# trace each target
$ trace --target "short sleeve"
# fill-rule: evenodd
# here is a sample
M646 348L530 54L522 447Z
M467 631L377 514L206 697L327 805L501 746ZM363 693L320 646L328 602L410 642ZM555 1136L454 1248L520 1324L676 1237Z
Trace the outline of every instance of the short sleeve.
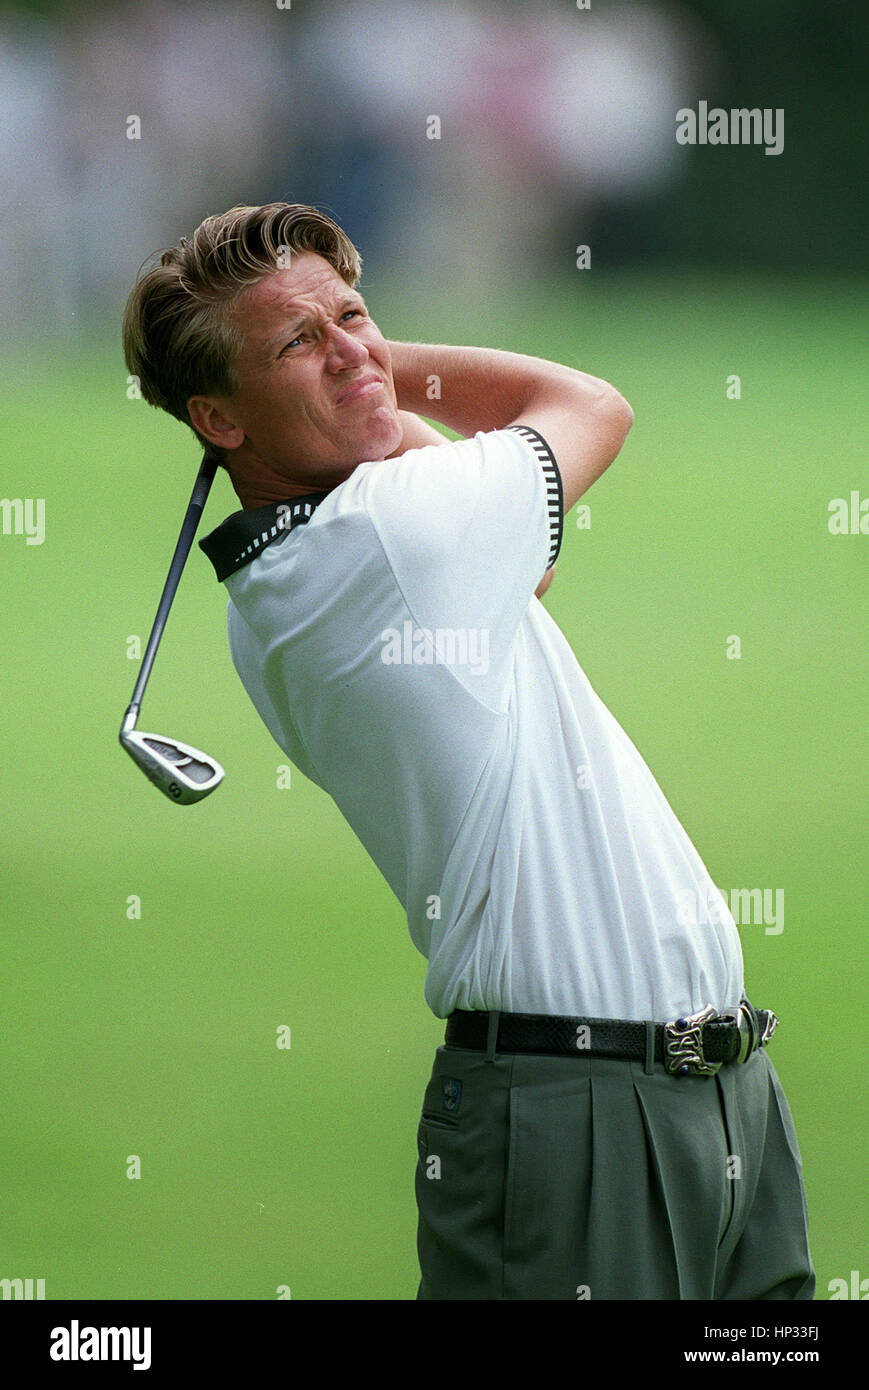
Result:
M562 481L558 467L549 445L538 431L529 426L517 424L507 427L509 431L515 432L529 443L536 457L546 483L547 514L549 527L550 550L546 570L553 568L560 551L563 532L563 517L564 513Z
M366 509L413 619L422 627L484 628L494 652L503 652L512 640L546 570L554 564L560 548L563 521L562 488L557 464L544 438L529 426L517 425L443 445L412 450L397 458L363 466L359 499Z

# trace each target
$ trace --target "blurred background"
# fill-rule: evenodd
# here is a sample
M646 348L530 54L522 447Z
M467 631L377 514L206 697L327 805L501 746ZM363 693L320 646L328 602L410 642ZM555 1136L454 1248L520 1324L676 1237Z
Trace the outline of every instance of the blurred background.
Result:
M279 198L325 205L362 247L368 273L400 273L484 291L516 276L570 268L577 237L594 247L594 264L859 272L866 261L861 192L866 173L861 127L869 50L867 17L847 0L800 0L597 3L583 11L571 0L341 0L295 0L295 4L144 0L128 4L35 0L4 7L0 22L0 123L4 138L0 215L6 258L0 289L0 323L8 333L32 323L64 335L113 317L143 256L191 230L206 213ZM674 112L703 98L711 105L785 109L786 155L757 158L738 147L688 151L674 140ZM141 134L130 139L129 117L139 117ZM430 118L440 120L439 138L430 138Z
M199 460L193 436L130 394L119 342L123 305L141 262L226 207L285 199L316 204L341 222L364 256L363 293L387 338L491 345L559 360L612 380L633 404L636 423L621 458L588 496L588 527L569 526L548 604L595 687L640 749L720 887L784 889L784 930L741 923L749 995L783 1019L771 1053L794 1111L804 1167L820 1299L834 1279L866 1278L865 1085L855 1063L866 998L866 535L830 532L830 503L866 494L867 301L864 106L869 63L869 15L844 0L698 0L682 3L533 0L106 3L42 0L0 7L0 492L45 503L44 541L3 528L0 556L5 602L2 622L3 968L8 1053L0 1115L0 1278L45 1278L47 1298L264 1299L406 1299L415 1297L415 1124L442 1023L430 1016L400 908L329 800L298 773L281 786L283 758L249 705L228 658L223 592L195 549L161 648L141 722L206 748L228 768L225 786L200 807L171 808L125 759L115 739ZM675 112L708 105L784 109L784 148L678 145ZM221 474L205 514L208 531L238 504Z

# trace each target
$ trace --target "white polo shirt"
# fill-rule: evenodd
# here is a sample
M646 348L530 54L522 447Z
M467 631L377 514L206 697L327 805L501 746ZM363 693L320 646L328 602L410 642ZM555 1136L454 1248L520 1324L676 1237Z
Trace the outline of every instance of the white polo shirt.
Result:
M428 962L424 996L437 1017L459 1008L663 1022L713 1004L719 1009L738 1004L743 992L742 954L736 924L695 849L635 746L594 692L560 629L533 593L561 546L561 479L547 443L535 430L513 426L449 444L411 450L398 458L362 464L334 490L232 516L200 543L229 591L228 628L232 659L249 696L278 745L295 766L330 795L384 876L405 911L412 941Z

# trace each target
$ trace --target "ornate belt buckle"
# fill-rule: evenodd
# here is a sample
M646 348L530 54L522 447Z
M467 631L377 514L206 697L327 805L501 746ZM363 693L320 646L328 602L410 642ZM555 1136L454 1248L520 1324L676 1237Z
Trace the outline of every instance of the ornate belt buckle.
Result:
M687 1074L714 1075L719 1069L722 1063L709 1063L703 1054L702 1029L705 1024L719 1016L714 1006L708 1005L697 1014L679 1018L663 1024L663 1044L665 1069L672 1074Z
M767 1011L767 1018L762 1029L759 1044L764 1047L775 1031L779 1023L777 1016L771 1011Z

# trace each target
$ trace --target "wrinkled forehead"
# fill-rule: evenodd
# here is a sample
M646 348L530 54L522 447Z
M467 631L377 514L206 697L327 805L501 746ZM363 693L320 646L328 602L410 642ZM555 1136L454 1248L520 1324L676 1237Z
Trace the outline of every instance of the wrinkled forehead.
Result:
M330 263L315 253L305 252L292 255L289 266L276 271L244 289L236 298L235 307L239 320L253 324L262 322L265 316L279 320L288 314L321 308L328 311L347 296L362 297L351 288Z
M365 304L361 294L347 283L329 262L314 252L293 253L288 268L278 270L242 290L233 303L233 318L243 333L245 345L244 354L267 345L277 333L286 328L294 327L308 317L332 313L346 301Z

